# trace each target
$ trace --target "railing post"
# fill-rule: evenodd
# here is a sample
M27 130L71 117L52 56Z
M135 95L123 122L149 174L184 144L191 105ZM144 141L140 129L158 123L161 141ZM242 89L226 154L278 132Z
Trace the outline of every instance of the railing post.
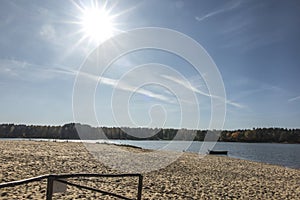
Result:
M142 191L143 181L143 177L140 173L139 178L138 185L138 189L137 200L141 200L142 198Z
M53 183L54 179L50 174L49 177L47 179L47 187L46 200L52 200L53 188Z

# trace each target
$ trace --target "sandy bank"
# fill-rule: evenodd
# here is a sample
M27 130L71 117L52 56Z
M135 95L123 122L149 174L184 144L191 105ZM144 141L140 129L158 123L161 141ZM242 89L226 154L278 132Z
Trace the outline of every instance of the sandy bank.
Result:
M184 153L180 158L168 166L157 171L144 173L143 195L143 199L232 199L236 198L249 199L300 199L300 170L254 162L215 156L207 156L203 158L196 154L188 153ZM121 173L105 165L93 157L86 149L82 143L37 142L31 141L0 141L0 160L1 164L0 169L0 182L4 182L22 179L49 173ZM125 195L129 197L134 197L136 193L136 189L137 185L135 180L131 178L123 179L108 179L103 179L81 180L77 182ZM39 182L21 186L0 190L0 199L45 199L46 187L45 182ZM67 192L62 194L55 194L53 199L115 199L85 190L80 190L69 186ZM115 160L112 145L97 144L108 153L111 153L111 158ZM138 152L140 151L145 153L146 150L128 147L122 147L127 151Z

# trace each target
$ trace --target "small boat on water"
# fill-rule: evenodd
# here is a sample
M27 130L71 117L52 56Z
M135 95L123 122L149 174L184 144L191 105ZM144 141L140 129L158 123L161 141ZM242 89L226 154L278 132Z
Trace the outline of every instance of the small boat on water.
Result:
M218 151L212 150L208 150L208 154L217 155L227 155L228 153L228 151Z

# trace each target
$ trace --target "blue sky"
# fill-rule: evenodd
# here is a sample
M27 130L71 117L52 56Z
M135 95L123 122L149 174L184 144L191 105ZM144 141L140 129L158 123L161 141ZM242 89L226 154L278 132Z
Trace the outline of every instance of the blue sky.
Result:
M298 0L276 1L271 0L185 1L158 0L148 1L110 1L106 6L110 11L110 15L114 15L115 33L137 28L153 26L174 29L191 37L203 46L215 62L223 78L227 98L226 103L227 109L224 129L263 127L299 127L300 119L300 56L300 4ZM81 31L82 27L78 22L82 13L76 5L89 7L92 1L65 1L53 0L49 1L1 0L0 5L0 93L0 123L48 124L62 124L74 121L72 109L72 93L76 74L87 56L98 45L90 38L83 39L85 33ZM206 94L207 88L202 78L196 75L187 62L170 53L152 50L145 50L129 54L116 61L105 75L106 84L97 87L95 107L99 125L114 126L118 124L113 117L110 105L114 81L137 65L156 62L172 67L185 77L191 85ZM161 126L159 121L152 123L147 112L155 104L151 114L168 116L164 126L177 128L180 123L179 108L175 97L167 89L154 85L150 85L133 95L129 105L132 118L141 125ZM197 93L200 110L200 121L199 128L207 128L210 117L210 97ZM175 77L166 77L174 83ZM99 5L103 5L104 1L99 1ZM149 74L155 76L149 68ZM136 76L135 81L142 77Z

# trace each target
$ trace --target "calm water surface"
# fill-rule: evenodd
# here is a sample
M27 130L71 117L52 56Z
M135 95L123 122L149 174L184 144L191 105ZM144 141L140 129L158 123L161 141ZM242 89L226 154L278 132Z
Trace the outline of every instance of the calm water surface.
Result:
M222 142L217 142L213 149L216 150L227 150L229 157L255 161L273 164L280 165L287 167L300 169L300 144L288 144L266 143L244 143ZM111 142L115 143L122 144L128 144L144 148L151 149L159 149L164 147L169 141L141 141L117 140ZM198 153L200 149L204 142L193 142L190 146L186 151ZM182 145L183 141L177 141L178 145Z

